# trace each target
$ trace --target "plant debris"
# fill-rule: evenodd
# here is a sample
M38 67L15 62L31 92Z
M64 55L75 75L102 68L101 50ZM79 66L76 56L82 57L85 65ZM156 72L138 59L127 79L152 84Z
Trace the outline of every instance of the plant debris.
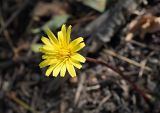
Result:
M104 10L98 11L90 6L86 5L80 0L51 0L43 1L39 0L35 1L25 0L3 0L0 9L0 82L0 113L102 113L106 112L113 113L159 113L160 103L160 85L159 87L160 79L160 12L160 4L159 0L105 0L107 2L102 4L104 6L94 5ZM47 77L44 76L46 69L40 69L38 65L41 61L41 53L38 52L39 47L41 47L41 36L45 36L43 30L49 26L55 34L65 22L66 25L72 25L73 33L72 31L71 38L83 36L86 45L82 52L83 56L95 58L99 61L103 61L107 65L111 66L116 70L118 69L127 78L133 83L132 85L115 71L110 68L90 62L86 62L83 66L82 70L77 70L77 78L72 78L67 75L63 78L59 77L55 78L51 76ZM142 92L138 93L133 84L137 86ZM144 94L147 98L147 100L144 99ZM94 2L99 4L101 2Z

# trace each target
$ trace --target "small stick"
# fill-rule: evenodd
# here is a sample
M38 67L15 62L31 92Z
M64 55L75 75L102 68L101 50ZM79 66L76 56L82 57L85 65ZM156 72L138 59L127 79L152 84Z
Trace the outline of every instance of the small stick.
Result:
M86 77L87 76L83 75L81 76L80 77L80 82L79 82L77 90L75 96L74 103L76 106L78 102L82 91L84 87L84 85L83 87Z
M5 25L3 25L0 29L0 35L3 31L4 30L13 22L13 20L25 9L29 2L27 1L25 2L24 3L24 4L20 6L20 8L15 11L6 22Z
M144 68L144 69L148 71L152 71L153 70L149 67L145 66L144 67L139 63L128 58L120 55L116 53L113 51L109 50L105 50L106 53L113 56L118 58L129 63L138 67Z
M7 92L7 97L14 101L25 109L33 113L39 113L33 109L33 108L23 101L18 98L17 98L15 93L11 92L10 94L8 93Z
M122 73L123 72L118 69L113 67L102 61L92 58L86 57L86 60L90 62L93 62L94 63L103 65L107 67L118 74L132 86L134 90L138 92L147 102L150 101L150 100L142 90L132 81L131 81L129 77L126 76Z

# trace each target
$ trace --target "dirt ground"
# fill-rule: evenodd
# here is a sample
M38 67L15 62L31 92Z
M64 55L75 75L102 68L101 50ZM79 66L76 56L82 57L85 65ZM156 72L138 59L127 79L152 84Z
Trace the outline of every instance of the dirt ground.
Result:
M98 7L94 8L82 0L1 0L0 3L0 113L160 113L160 30L160 0L107 0L94 2ZM42 54L38 52L38 48L42 43L40 39L45 34L43 30L45 26L49 26L55 34L59 31L62 24L72 25L72 39L80 36L84 37L86 45L84 49L81 52L84 56L93 58L104 62L108 65L114 68L114 69L105 66L94 62L86 62L81 70L77 70L77 78L71 78L67 73L64 78L58 77L56 78L52 76L46 77L45 72L46 68L40 69L38 64L42 61L41 56Z

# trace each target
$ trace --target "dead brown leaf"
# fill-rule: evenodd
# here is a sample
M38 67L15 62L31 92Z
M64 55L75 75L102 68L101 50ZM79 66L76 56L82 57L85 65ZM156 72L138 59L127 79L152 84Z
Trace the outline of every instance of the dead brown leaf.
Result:
M157 17L150 14L144 14L146 15L141 15L137 17L137 18L130 22L130 24L128 26L128 32L125 39L127 41L133 40L132 39L134 36L139 34L141 38L145 38L144 37L146 33L151 33L155 32L160 31L160 17Z
M61 15L66 14L68 8L68 4L64 2L57 2L59 1L48 3L49 2L44 2L40 1L40 3L39 1L35 8L32 15L33 19L39 17L37 18L44 16L48 16Z

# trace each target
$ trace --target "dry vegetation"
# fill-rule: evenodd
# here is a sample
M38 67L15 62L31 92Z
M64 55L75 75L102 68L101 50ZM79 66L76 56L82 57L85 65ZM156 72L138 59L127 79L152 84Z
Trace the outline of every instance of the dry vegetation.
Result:
M139 0L138 2L135 0L102 0L103 3L98 2L95 8L86 4L83 0L8 0L2 0L0 4L0 113L159 113L160 111L160 38L160 0ZM48 26L56 33L63 23L73 26L73 30L72 37L83 36L85 39L86 46L82 53L87 57L91 57L99 60L114 68L113 70L107 67L102 63L98 64L89 62L85 63L82 70L77 71L78 75L76 78L71 78L67 75L65 78L44 77L45 69L41 70L38 66L41 60L41 54L37 51L39 46L41 45L40 37L44 34L43 29ZM137 90L134 86L135 84L141 91ZM102 7L105 7L104 12ZM101 9L96 10L97 7Z

